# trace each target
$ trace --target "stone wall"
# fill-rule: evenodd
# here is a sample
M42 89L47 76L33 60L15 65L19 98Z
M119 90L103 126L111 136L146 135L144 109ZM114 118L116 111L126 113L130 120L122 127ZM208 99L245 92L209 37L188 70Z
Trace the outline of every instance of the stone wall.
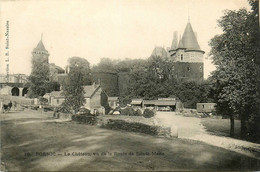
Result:
M179 62L174 62L174 66L172 70L172 74L174 78L175 77L179 80L188 80L201 81L203 80L203 76L204 70L203 63L197 63Z

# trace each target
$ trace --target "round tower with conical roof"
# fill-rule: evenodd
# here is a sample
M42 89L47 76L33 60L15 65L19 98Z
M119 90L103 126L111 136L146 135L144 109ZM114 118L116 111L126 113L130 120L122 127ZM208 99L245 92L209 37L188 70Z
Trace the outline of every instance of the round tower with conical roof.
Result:
M203 60L203 56L205 52L201 50L197 40L197 37L195 33L192 28L190 21L188 21L185 30L183 34L179 39L179 41L178 45L176 49L171 49L169 52L172 60L174 64L173 71L172 71L174 76L179 80L191 80L202 81L203 79L204 71L203 67L204 63Z
M44 45L42 41L42 38L37 45L36 48L33 49L32 54L32 60L35 61L43 63L49 63L49 54L47 50L46 50Z

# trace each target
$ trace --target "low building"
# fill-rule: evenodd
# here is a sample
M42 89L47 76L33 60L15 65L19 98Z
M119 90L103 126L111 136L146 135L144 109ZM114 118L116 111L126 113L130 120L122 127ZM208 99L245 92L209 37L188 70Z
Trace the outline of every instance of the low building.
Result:
M143 104L142 106L143 100L144 99L132 99L131 104L132 107L137 108L142 108Z
M63 94L62 95L62 91L53 91L50 93L46 93L43 97L47 99L48 99L49 105L56 106L60 106L65 100L65 98Z
M100 85L92 84L94 85L84 86L85 95L84 93L84 97L85 98L84 107L85 107L91 111L91 113L96 113L97 111L102 114L106 113L105 112L105 106L108 105L108 98L107 94L103 91Z
M150 109L148 108L156 109L158 111L174 111L179 110L183 108L183 105L181 101L175 98L158 98L158 100L152 100L134 99L132 100L131 105L133 107L137 107L146 109L146 108Z
M108 97L105 92L101 89L100 85L92 84L94 85L84 86L83 85L84 93L84 101L83 103L84 107L88 109L93 113L100 112L98 113L104 114L105 112L105 106L108 105ZM50 105L55 106L60 106L65 100L65 98L61 91L53 91L53 92L45 94L44 97L48 99Z
M197 103L197 112L208 112L209 113L215 111L215 107L216 103Z
M108 97L108 103L110 107L114 109L118 106L119 106L119 98L117 97Z

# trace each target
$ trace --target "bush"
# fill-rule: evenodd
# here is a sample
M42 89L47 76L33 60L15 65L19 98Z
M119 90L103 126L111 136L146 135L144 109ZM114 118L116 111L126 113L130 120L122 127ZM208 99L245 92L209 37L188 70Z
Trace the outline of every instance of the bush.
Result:
M153 111L149 109L145 109L143 115L145 118L150 118L155 116L155 115L154 111Z
M142 116L142 111L139 109L138 108L135 112L135 116Z
M80 123L89 124L93 125L96 124L97 120L96 116L92 115L73 115L72 118L73 121L76 121Z
M78 112L76 113L79 115L91 115L90 110L86 108L80 108Z
M120 110L120 115L131 116L135 116L135 110L131 107L127 107L124 109L120 109L119 112Z
M119 130L121 130L133 132L138 132L153 135L158 135L158 127L156 126L151 126L141 123L136 122L132 123L127 122L123 120L117 120L109 119L107 123L101 126L104 128Z

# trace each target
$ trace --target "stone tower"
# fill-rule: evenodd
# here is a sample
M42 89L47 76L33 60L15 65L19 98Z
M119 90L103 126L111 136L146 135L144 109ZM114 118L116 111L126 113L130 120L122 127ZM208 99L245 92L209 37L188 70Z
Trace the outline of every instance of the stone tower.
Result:
M43 44L42 40L40 40L37 46L35 46L37 47L33 49L32 54L32 61L34 65L34 62L41 63L49 63L49 54L47 50L45 48Z
M174 36L173 45L169 51L169 53L174 64L173 66L172 73L173 77L176 77L178 81L179 80L190 80L201 81L203 80L204 70L203 63L204 65L203 59L203 55L205 52L201 50L197 40L197 37L195 33L192 28L191 23L188 21L184 32L182 36L179 40L177 47L176 46L177 37L176 35Z

